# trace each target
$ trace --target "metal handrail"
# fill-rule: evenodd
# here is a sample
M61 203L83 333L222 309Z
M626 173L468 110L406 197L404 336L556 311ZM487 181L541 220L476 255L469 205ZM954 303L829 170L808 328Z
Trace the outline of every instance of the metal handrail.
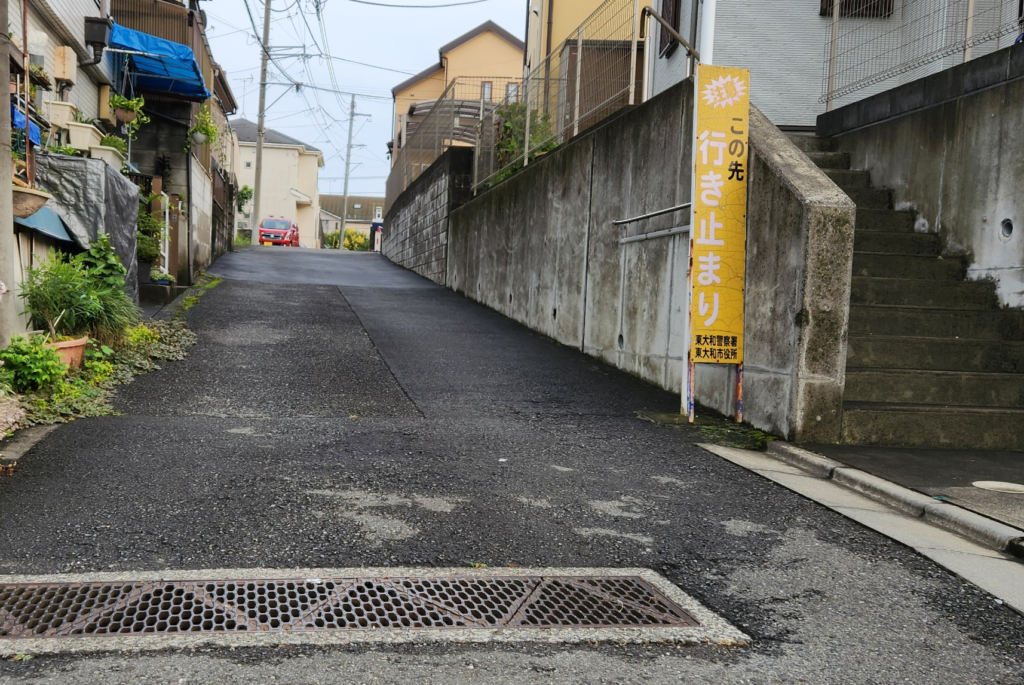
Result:
M631 223L645 219L662 215L689 208L693 204L690 202L672 207L659 210L646 214L631 218L625 219L613 220L612 225L621 225Z
M700 61L700 54L692 45L679 34L677 30L650 6L645 6L641 11L640 34L640 39L645 38L643 21L644 15L649 15L661 24L678 43L684 47L688 54L698 62Z

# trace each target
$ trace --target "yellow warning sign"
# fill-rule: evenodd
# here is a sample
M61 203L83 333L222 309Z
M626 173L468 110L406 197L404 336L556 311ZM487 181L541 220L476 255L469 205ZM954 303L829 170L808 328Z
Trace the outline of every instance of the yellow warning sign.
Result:
M749 72L745 69L699 64L697 70L693 220L691 227L691 362L738 364L743 361L744 339L745 231L746 227L749 100Z

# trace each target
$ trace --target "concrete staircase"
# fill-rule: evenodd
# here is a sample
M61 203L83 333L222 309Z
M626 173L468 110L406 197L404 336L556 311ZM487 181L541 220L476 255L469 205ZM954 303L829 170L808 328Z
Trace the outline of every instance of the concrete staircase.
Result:
M843 442L894 446L1024 450L1024 310L1000 308L993 283L966 280L966 260L961 256L943 253L940 235L914 233L914 214L893 210L891 190L872 188L869 171L851 170L849 154L835 151L831 140L795 134L791 138L857 205L848 350L844 399Z

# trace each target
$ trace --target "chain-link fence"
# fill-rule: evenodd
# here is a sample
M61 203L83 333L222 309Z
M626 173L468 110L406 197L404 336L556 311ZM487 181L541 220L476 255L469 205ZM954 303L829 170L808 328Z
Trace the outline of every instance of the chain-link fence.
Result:
M474 189L494 183L537 156L548 151L627 105L640 102L643 89L643 42L639 37L640 7L637 0L607 0L541 62L518 86L509 88L506 98L483 117L479 127L474 174Z
M821 15L831 18L831 29L826 40L822 95L820 101L835 106L923 77L1010 45L1022 29L1020 0L821 0ZM854 92L867 90L851 98Z
M390 207L392 202L426 169L453 145L475 145L479 122L519 87L519 80L505 77L459 77L450 83L439 98L411 104L407 113L402 115L394 153L394 162L386 184L385 213Z

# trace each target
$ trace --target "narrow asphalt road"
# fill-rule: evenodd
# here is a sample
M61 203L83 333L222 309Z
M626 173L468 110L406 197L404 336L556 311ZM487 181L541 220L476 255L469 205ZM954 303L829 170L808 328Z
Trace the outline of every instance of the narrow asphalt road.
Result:
M910 550L697 447L700 433L640 421L637 411L677 411L678 398L568 349L374 255L254 248L224 256L210 271L227 279L186 314L200 340L187 359L140 378L118 394L119 416L81 420L59 428L24 456L15 476L0 480L0 574L181 569L458 565L653 568L754 638L749 649L546 645L211 649L177 652L50 657L0 663L0 683L506 682L653 683L1024 683L1024 618Z

